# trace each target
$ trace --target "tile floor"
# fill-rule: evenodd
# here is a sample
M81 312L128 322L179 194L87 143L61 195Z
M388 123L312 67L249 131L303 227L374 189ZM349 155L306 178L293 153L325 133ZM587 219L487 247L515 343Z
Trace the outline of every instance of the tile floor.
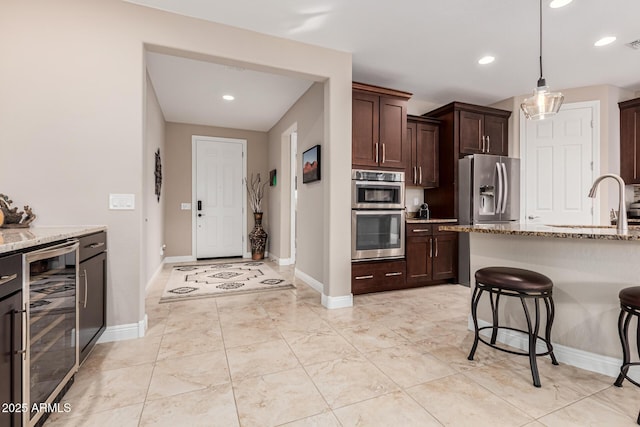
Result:
M70 426L392 426L634 426L640 405L640 390L627 382L623 388L612 387L613 379L565 365L553 366L546 360L540 363L542 389L533 388L527 359L480 346L473 362L466 359L473 335L467 330L468 289L454 284L355 297L353 308L327 310L320 305L320 294L295 278L297 289L160 304L159 298L171 268L167 265L147 296L148 332L142 339L98 345L76 375L76 380L63 401L71 404L71 413L53 415L45 427ZM293 276L291 267L275 267L283 274Z

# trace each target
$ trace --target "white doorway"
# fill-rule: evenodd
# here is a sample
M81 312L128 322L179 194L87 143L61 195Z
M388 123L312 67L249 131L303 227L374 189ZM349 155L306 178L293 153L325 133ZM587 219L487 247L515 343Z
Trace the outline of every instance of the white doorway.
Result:
M588 197L589 190L599 168L599 101L564 104L559 113L551 118L539 121L525 120L521 112L520 117L520 132L523 182L522 187L524 204L521 211L521 222L536 224L597 224L599 220L599 211L594 209L594 200Z
M246 140L214 137L192 136L192 196L193 252L197 259L243 256L245 247L246 226L246 191L243 180L246 176Z
M290 255L289 264L295 264L296 258L297 217L297 138L297 132L295 129L289 134L290 148L290 157L291 161L290 174L291 179L290 182L290 209Z

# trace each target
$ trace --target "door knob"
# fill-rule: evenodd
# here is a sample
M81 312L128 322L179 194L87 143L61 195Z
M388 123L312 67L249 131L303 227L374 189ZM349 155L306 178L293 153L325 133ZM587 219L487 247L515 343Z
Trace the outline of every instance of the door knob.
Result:
M530 220L533 220L541 217L538 216L528 215L530 216L526 217Z

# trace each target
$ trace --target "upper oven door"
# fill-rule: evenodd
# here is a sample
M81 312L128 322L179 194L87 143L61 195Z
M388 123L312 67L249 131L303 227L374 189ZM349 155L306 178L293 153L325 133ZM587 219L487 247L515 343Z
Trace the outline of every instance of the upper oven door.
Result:
M404 186L402 182L361 181L357 180L352 180L352 209L404 209Z

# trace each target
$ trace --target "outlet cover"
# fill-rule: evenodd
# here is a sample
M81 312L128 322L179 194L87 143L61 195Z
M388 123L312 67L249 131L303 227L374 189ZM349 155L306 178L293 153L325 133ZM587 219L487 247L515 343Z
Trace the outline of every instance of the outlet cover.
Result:
M135 194L109 194L109 210L135 210Z
M181 210L191 210L191 203L181 203Z

